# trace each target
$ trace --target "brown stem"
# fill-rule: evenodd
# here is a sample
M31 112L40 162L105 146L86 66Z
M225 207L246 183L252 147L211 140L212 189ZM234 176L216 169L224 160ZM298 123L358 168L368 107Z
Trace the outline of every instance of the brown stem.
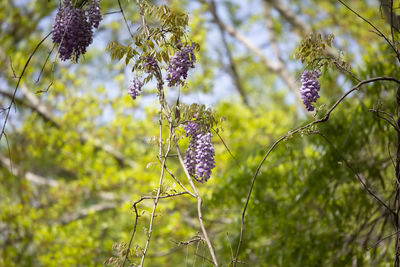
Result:
M123 9L121 4L120 0L116 0L118 1L118 6L119 4L120 11L123 17L125 24L132 39L134 39L133 33L132 32L128 23Z
M210 240L207 232L203 222L202 209L202 199L200 195L197 190L196 186L195 186L191 177L184 163L184 161L180 152L178 144L176 140L174 140L175 145L180 163L189 182L197 198L198 217L201 229L204 236L204 238L208 246L213 262L214 266L219 266L218 263L215 253L214 249Z
M21 73L19 76L18 80L13 93L12 96L11 101L9 105L6 109L7 110L0 134L0 141L5 133L5 129L9 116L13 104L14 104L17 91L18 91L19 86L27 68L28 68L30 62L33 57L42 44L51 34L51 32L50 32L38 43L26 61Z
M395 258L394 265L395 267L399 267L400 261L400 243L399 222L400 200L400 188L399 184L400 178L400 134L398 131L397 133L397 149L395 169L396 180L395 187L395 209L394 220L396 236L395 245ZM396 123L398 128L400 125L400 86L399 86L397 91L397 95L396 99L397 103L397 119Z
M147 250L150 242L155 214L158 202L160 197L162 184L163 180L166 161L171 148L171 142L173 134L172 124L170 122L169 127L169 132L168 147L166 152L163 156L162 149L162 125L163 103L163 99L164 101L163 97L160 102L161 102L160 117L159 121L160 125L159 155L159 159L162 160L161 172L160 177L159 184L157 190L157 194L155 199L150 221L148 237L145 246L141 260L141 262L139 266L143 266Z
M348 5L341 0L338 0L338 2L339 2L349 10L373 28L379 36L383 38L392 49L395 53L397 58L399 61L400 63L400 54L398 50L394 47L395 44L390 41L387 36L380 31L377 27L368 20L366 19Z

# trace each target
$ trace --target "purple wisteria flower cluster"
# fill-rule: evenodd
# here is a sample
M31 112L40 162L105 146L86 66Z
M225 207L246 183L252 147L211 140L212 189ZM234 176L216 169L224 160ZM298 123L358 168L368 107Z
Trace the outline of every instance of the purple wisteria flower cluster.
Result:
M101 0L92 0L92 4L88 7L87 12L88 21L92 26L93 27L97 29L102 19L102 17L99 4Z
M190 122L185 125L186 136L190 137L189 146L186 152L184 162L189 174L199 182L203 183L209 179L213 168L215 167L215 162L214 158L215 154L211 139L213 135L209 132L204 133L196 122Z
M196 61L196 57L194 53L194 45L192 42L191 45L187 44L183 47L180 47L180 51L176 52L170 60L169 65L167 71L167 76L168 86L172 86L183 83L187 77L189 68L194 68L194 64Z
M75 8L72 4L70 0L64 0L56 15L52 31L52 38L53 42L59 45L59 57L64 61L72 58L73 60L78 61L79 57L86 52L87 47L93 42L93 28L98 28L99 24L102 19L102 17L99 4L100 0L92 0L90 5L86 10L79 8Z
M306 107L307 111L312 111L315 109L312 105L313 102L316 102L319 97L320 97L318 93L320 89L320 85L317 79L321 76L321 73L317 70L313 70L311 71L307 70L302 73L301 77L301 81L302 85L300 89L301 99L302 97L303 102Z
M137 99L135 98L140 95L143 84L138 78L134 78L136 79L133 79L131 84L130 85L128 89L128 93L132 98L133 100Z
M152 56L146 56L144 59L144 68L146 69L146 73L155 73L157 71L158 65L156 59Z

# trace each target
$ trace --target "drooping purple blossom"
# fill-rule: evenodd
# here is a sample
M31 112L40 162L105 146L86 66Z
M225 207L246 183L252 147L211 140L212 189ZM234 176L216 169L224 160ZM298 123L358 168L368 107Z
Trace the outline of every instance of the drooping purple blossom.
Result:
M315 109L312 105L313 102L316 102L319 97L320 97L318 93L320 89L320 85L317 79L321 76L320 72L316 70L312 70L312 71L307 70L302 73L301 77L301 81L302 85L300 89L300 92L303 103L306 107L307 111L312 111Z
M131 84L130 85L128 89L129 90L128 93L132 98L134 100L140 95L143 84L138 78L134 78L136 79L133 79Z
M191 138L195 137L199 134L200 130L198 123L191 121L187 123L184 128L186 132L186 137L191 137Z
M209 180L212 170L215 166L215 162L214 158L215 154L213 146L211 142L211 138L212 136L210 132L205 133L201 133L197 141L196 152L196 166L195 173L197 180L201 182Z
M89 22L92 26L93 27L97 29L101 20L102 20L102 17L100 9L99 2L102 0L92 0L92 2L90 6L89 6L87 10L88 20Z
M215 154L213 146L211 142L211 138L212 136L210 132L204 133L196 122L189 122L185 127L186 134L190 139L188 148L186 152L184 162L189 174L199 182L207 181L210 177L212 170L215 166L215 162L214 158Z
M97 28L100 21L102 19L99 6L99 0L94 0L87 10L79 8L75 8L72 4L70 0L64 0L56 15L52 31L52 38L53 42L59 45L59 57L64 61L72 58L73 60L78 61L79 57L86 52L87 47L93 42L93 34L92 27Z
M183 47L180 48L180 51L176 52L170 60L169 65L167 71L167 76L168 86L172 86L183 83L187 77L189 68L194 68L194 64L196 61L196 57L194 53L194 44L192 43L191 45L187 44Z
M196 154L195 156L196 147L198 136L200 132L200 128L198 124L195 122L188 122L185 126L186 136L190 138L189 142L189 146L186 152L184 160L185 165L190 175L190 176L195 177L196 163Z
M185 165L191 177L195 177L196 165L196 157L195 153L196 149L196 141L198 141L194 138L191 138L189 142L189 145L185 155L184 162Z
M158 65L156 59L152 56L149 55L144 58L144 66L146 70L146 73L155 73L157 71L158 67Z

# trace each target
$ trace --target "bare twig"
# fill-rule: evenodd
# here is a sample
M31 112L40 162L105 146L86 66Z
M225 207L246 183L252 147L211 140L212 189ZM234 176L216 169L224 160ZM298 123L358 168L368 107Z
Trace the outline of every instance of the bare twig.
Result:
M381 8L385 14L386 18L388 23L390 23L390 27L393 27L399 34L400 30L400 17L397 15L396 14L393 9L393 0L380 0L381 4Z
M395 175L395 181L396 179L395 188L395 195L394 208L395 212L394 217L394 222L396 234L395 245L395 255L394 266L399 267L400 263L400 241L399 224L400 202L400 183L399 185L400 177L400 132L397 132L397 150L396 154ZM400 84L397 90L396 98L397 110L397 119L396 124L399 129L400 127Z
M127 250L122 267L124 267L128 257L130 253L130 248L132 244L134 236L135 236L138 219L140 217L137 209L137 205L144 200L149 199L156 199L156 196L142 196L140 199L134 202L131 208L133 208L135 213L135 219L133 231L128 245ZM168 194L163 196L159 196L159 200L160 199L170 198L186 194L189 194L189 192L179 192L181 193L172 194Z
M204 256L197 253L194 254L194 255L199 257L202 258L202 259L207 261L211 263L212 265L213 263L214 262L206 257L204 257Z
M163 156L162 149L162 111L163 107L161 102L160 119L159 121L160 125L160 130L159 159L163 158L162 159L162 162L160 178L159 184L157 189L157 193L154 204L153 210L151 216L149 228L148 232L148 236L143 253L140 264L140 266L143 266L146 254L149 244L152 232L153 223L158 202L161 192L161 188L163 180L166 160L171 148L171 141L173 137L173 132L172 125L170 122L169 129L169 136L168 147L166 152Z
M196 198L196 196L187 189L175 176L167 167L165 163L164 167L165 165L165 169L170 175L185 191L186 192L191 195L191 196Z
M112 11L102 14L104 15L108 15L112 14L121 13L121 10L117 10L119 11Z
M390 0L390 25L392 40L393 45L395 46L397 52L397 46L395 40L394 30L393 19L394 14L393 11L393 0Z
M225 142L221 136L218 131L217 131L213 128L211 128L217 135L230 155L235 161L238 166L240 166L240 163L232 153L228 146L227 146Z
M360 18L369 25L378 33L380 37L384 38L384 39L389 45L395 53L397 58L399 61L400 63L400 54L398 50L394 47L392 43L380 30L369 21L362 16L345 3L341 0L338 0L338 3L339 2L344 6L358 17Z
M172 194L160 195L158 198L160 199L171 198L182 195L186 194L190 194L191 193L184 191L186 192L181 192ZM154 196L142 196L141 198L133 203L131 208L135 208L138 204L144 200L152 199L156 199L158 197Z
M13 74L12 78L17 78L16 73L13 67L11 55L9 58L10 63L10 67L12 71Z
M118 6L119 4L120 11L123 17L125 24L132 39L134 39L133 33L132 32L128 23L123 9L121 4L120 0L116 0L118 1Z
M382 242L398 234L398 231L395 232L387 236L380 239L375 243L367 248L369 250L376 247L377 246Z
M317 131L313 131L312 134L316 134L322 137L333 149L339 156L342 160L348 169L355 175L357 179L366 191L371 195L379 202L389 211L393 214L394 212L382 199L382 198L375 193L370 189L369 188L366 183L366 179L365 179L359 174L339 151L334 145L326 136L321 133Z
M19 77L13 93L12 96L11 101L8 107L6 108L7 110L0 135L0 141L5 132L5 128L8 120L12 105L14 104L16 94L22 79L29 64L32 58L36 53L39 48L42 44L51 34L51 32L49 32L36 46L33 51L28 58L25 64L21 73L18 77Z
M52 49L48 52L48 56L47 56L45 61L42 67L37 79L35 83L39 83L41 75L42 75L45 67L53 51L56 46L56 44L53 44L53 45Z
M374 109L370 109L368 110L376 114L377 116L378 117L384 120L390 124L397 132L400 132L400 130L396 124L396 122L391 114L389 114L386 112L379 110ZM383 114L387 116L387 117L382 116L381 114ZM388 116L389 118L389 119L387 118Z

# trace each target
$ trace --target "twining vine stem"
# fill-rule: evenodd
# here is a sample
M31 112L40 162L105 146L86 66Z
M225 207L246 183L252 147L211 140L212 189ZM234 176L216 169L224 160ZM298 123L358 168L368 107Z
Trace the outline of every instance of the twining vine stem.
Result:
M400 241L399 224L400 202L400 132L397 132L397 150L396 154L395 173L395 181L396 179L395 188L395 197L394 210L395 208L394 220L396 236L395 245L395 259L394 266L399 267L400 261ZM396 98L397 110L397 118L396 125L398 129L400 126L400 84L397 90Z
M400 267L400 241L399 224L400 202L400 187L399 183L400 177L400 134L397 130L397 151L395 169L395 181L396 179L395 188L395 197L393 214L394 224L396 234L395 247L395 256L394 267ZM392 40L391 42L387 36L386 36L375 26L369 21L362 16L341 0L338 0L339 2L353 13L360 18L369 25L377 32L378 36L382 37L389 45L396 55L398 61L400 62L400 54L397 48L397 45L393 29L393 0L390 0L390 13L389 11L390 19L390 28ZM400 86L397 91L396 103L397 107L397 114L396 131L400 126Z
M153 224L156 210L161 191L162 184L164 175L165 165L167 158L171 148L171 140L173 137L173 132L172 123L169 124L169 131L168 146L165 155L163 155L162 146L163 142L162 133L162 129L163 125L162 122L163 106L161 102L160 116L159 122L160 126L159 153L159 159L162 160L161 172L160 177L159 184L157 189L157 193L154 204L153 209L151 216L149 229L148 232L148 236L143 253L140 264L139 266L143 266L143 265L148 248L152 232ZM160 101L165 101L164 99L160 97Z
M137 222L139 217L139 213L136 206L144 200L150 199L154 199L157 197L155 196L142 196L140 199L134 202L131 208L134 209L135 215L135 219L133 231L129 242L124 260L122 267L124 267L127 260L129 256L130 252L130 248L132 244L132 242L136 232ZM188 194L190 194L190 192L179 192L179 193L163 195L164 196L159 196L159 199L173 198L174 197L183 195Z
M25 64L21 73L18 77L18 80L13 92L10 104L9 105L6 109L7 110L0 135L0 141L5 133L5 128L8 120L12 105L14 104L17 91L18 91L19 86L27 68L28 67L31 60L39 48L42 44L51 34L51 32L49 32L36 46L33 51L30 55Z
M345 3L341 0L338 0L338 3L339 2L349 10L365 22L373 28L377 33L377 34L385 40L395 53L397 58L399 61L400 63L400 54L398 50L394 47L395 44L390 41L386 35L385 35L374 25L373 24L358 13ZM392 22L391 23L392 25Z
M121 4L120 0L116 0L118 1L118 4L120 9L120 13L122 14L125 24L132 39L134 39L133 33L132 32L128 23L123 9Z
M376 77L364 80L360 82L348 91L334 103L328 111L324 114L322 118L318 118L311 122L307 124L289 131L288 134L282 136L272 144L259 164L253 176L248 193L241 217L240 235L235 257L232 261L233 266L236 266L243 238L245 216L255 182L260 171L264 163L272 151L276 148L278 144L290 137L300 132L309 128L314 125L325 122L329 120L330 115L343 100L349 95L353 92L358 90L362 85L378 81L390 81L395 82L400 85L400 81L392 77L383 76L381 77ZM362 179L358 179L364 189L369 194L379 203L394 215L397 212L391 208L377 195L373 191L367 187L366 183Z
M184 161L180 152L178 144L175 138L174 141L178 156L179 160L187 178L192 188L195 193L197 200L197 204L198 217L201 228L202 231L211 255L213 262L215 266L218 266L218 262L215 253L214 249L210 240L207 233L206 229L204 225L202 213L202 199L200 195L197 190L196 186L195 186L191 177L184 163Z

